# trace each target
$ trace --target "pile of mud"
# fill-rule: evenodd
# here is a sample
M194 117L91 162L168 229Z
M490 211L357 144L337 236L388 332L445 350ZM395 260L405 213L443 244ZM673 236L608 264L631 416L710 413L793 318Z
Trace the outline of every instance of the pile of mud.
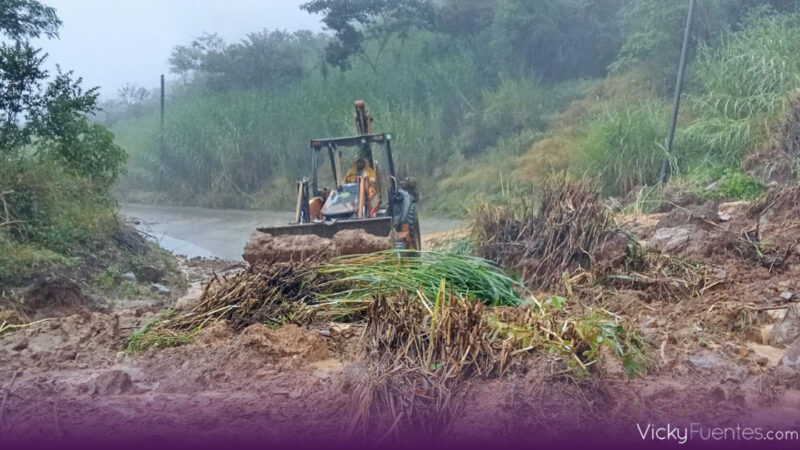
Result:
M500 308L446 298L447 289L427 303L412 295L373 299L365 316L348 324L306 321L304 327L292 324L300 310L281 309L279 305L306 304L305 297L315 295L307 263L275 263L274 239L263 245L262 258L270 259L207 285L202 301L169 317L192 337L177 348L151 346L138 353L125 352L130 337L148 323L163 324L164 317L144 310L80 315L39 323L0 337L1 387L18 372L19 376L6 404L4 432L12 442L54 439L69 443L101 435L142 440L169 437L176 442L244 439L270 444L437 441L496 444L498 436L529 445L572 437L638 440L634 424L682 421L712 426L739 423L776 429L796 429L800 404L800 187L775 191L756 204L710 204L677 208L664 215L623 217L614 224L582 222L574 203L563 197L548 217L564 218L541 223L535 236L511 221L502 222L510 246L515 234L525 237L529 256L552 262L560 275L543 284L561 296L540 296L528 306ZM630 379L630 362L640 362L638 378ZM290 259L311 256L284 251ZM534 236L547 238L537 244L529 240Z
M108 315L76 316L41 323L0 338L0 360L10 362L0 367L0 387L11 388L4 410L4 443L54 443L117 442L186 442L196 438L200 444L216 439L258 439L263 443L300 443L335 435L341 427L342 388L345 378L342 362L333 359L327 340L320 333L293 326L272 329L265 325L254 325L237 334L225 323L217 323L203 330L193 344L178 348L152 350L138 354L124 353L125 341L135 329L153 318L152 314L138 315L132 310ZM15 373L16 379L13 388L8 384Z
M676 208L666 214L634 218L626 217L621 223L638 245L625 247L611 276L598 276L596 285L584 285L578 289L584 302L604 305L610 312L632 320L650 345L656 350L657 372L668 373L682 362L697 370L723 369L732 374L737 390L747 385L760 385L773 398L800 385L800 316L797 312L800 289L800 201L800 187L774 189L765 199L756 203L707 204ZM659 295L664 289L671 295ZM652 261L664 262L653 266Z
M338 256L342 256L372 253L391 249L391 239L378 237L361 230L345 230L339 232L331 239L324 238L313 235L291 236L293 235L275 237L267 233L255 232L251 237L244 250L243 258L251 264L268 261L273 262L300 261L307 259L328 259Z
M16 289L9 293L0 293L0 324L21 324L54 317L63 317L78 314L89 314L93 312L109 312L108 306L95 295L91 294L81 283L70 277L54 274L45 274L29 282L27 286Z
M361 352L363 328L334 337L329 329L305 329L291 325L276 329L261 324L248 327L238 334L227 324L217 323L204 329L193 343L179 348L155 349L132 355L119 351L130 331L153 316L126 311L109 315L77 316L39 324L0 339L0 359L13 362L0 367L3 388L17 371L19 375L5 408L5 442L75 443L89 441L138 443L235 442L265 444L384 442L431 442L431 435L397 425L429 418L439 408L452 411L449 427L436 436L437 442L494 443L503 438L521 443L561 442L569 437L635 439L634 423L670 421L677 417L712 425L749 416L753 425L765 420L773 427L791 423L800 404L792 406L800 392L783 390L782 401L769 405L761 392L786 381L784 373L754 377L709 352L691 357L694 362L677 360L669 369L650 374L645 379L629 381L614 358L604 358L591 379L569 377L557 356L518 359L516 370L490 378L478 373L494 364L488 352L458 368L461 358L447 359L447 371L436 361L416 373L395 370L389 377L375 378ZM438 387L423 380L447 380L453 370L475 373L449 386L451 394L439 405L427 392ZM395 351L411 341L401 337L403 329L384 335L390 322L374 323L382 337L371 349ZM376 427L347 434L360 401L374 399L370 423ZM391 383L393 395L364 397L363 387ZM440 330L445 333L457 332L444 321ZM451 319L475 317L464 310ZM402 384L402 379L418 380L416 385ZM410 414L397 420L399 410ZM436 352L449 350L443 345Z
M478 231L485 232L487 223L494 227L490 237L510 248L518 248L522 258L510 267L534 267L548 261L558 268L559 278L548 272L528 272L527 285L539 291L539 300L558 293L573 314L601 309L633 327L651 350L646 378L664 380L685 379L690 373L713 374L736 381L713 388L721 399L747 404L770 401L800 386L800 316L797 312L800 290L800 187L786 187L773 190L765 199L754 204L744 203L720 204L712 202L675 208L666 214L618 218L617 223L598 227L600 239L589 239L585 245L572 245L598 222L569 220L578 210L593 211L569 196L556 197L563 212L556 216L565 220L552 220L556 226L535 226L548 215L540 213L524 223L510 214L482 215ZM535 236L543 243L556 242L547 252L537 253L527 238ZM489 253L485 255L504 265L509 262L505 252ZM570 258L576 254L586 262ZM570 207L581 204L574 213Z

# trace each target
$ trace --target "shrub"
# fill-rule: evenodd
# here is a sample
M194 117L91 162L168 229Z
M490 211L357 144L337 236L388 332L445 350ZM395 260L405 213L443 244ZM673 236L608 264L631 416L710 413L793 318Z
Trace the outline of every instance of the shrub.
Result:
M624 195L637 187L656 183L665 154L663 145L665 141L669 116L669 107L663 101L650 101L640 104L610 104L587 124L585 133L578 141L576 150L576 163L574 169L586 176L597 180L604 193L611 195Z
M49 250L43 249L36 246L21 244L17 242L4 230L0 228L0 286L11 284L30 274L32 272L50 266L58 265L63 266L69 266L73 264L73 260L64 256Z
M51 164L26 164L14 165L12 170L0 170L0 184L14 192L6 197L11 218L19 222L9 228L10 234L20 242L37 244L54 251L69 255L77 248L82 248L108 236L116 228L117 220L113 210L114 202L105 191L83 177L66 173Z
M714 199L739 200L745 200L750 201L755 200L762 196L766 191L766 186L757 178L737 170L730 169L726 169L721 177L708 188L703 191L702 195L707 198Z

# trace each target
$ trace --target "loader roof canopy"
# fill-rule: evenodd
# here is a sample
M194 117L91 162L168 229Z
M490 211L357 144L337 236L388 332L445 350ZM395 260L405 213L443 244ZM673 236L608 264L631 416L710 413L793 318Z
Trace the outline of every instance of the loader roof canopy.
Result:
M349 147L358 146L366 144L377 143L381 144L391 140L391 135L382 133L378 134L348 137L343 137L330 139L316 139L311 141L311 147L319 149L332 145L336 147Z

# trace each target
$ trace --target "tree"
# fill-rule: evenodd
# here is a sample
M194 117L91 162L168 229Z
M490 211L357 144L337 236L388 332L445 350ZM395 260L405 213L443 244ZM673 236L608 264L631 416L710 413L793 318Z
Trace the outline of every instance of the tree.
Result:
M174 49L170 61L172 65L171 71L186 77L191 76L217 90L232 88L281 87L301 78L305 75L306 70L321 48L322 38L305 31L290 33L282 31L264 31L256 33L251 33L242 41L228 45L215 35L204 35L187 45L179 46Z
M109 187L115 182L120 173L126 158L125 152L115 144L113 134L101 125L89 123L88 117L98 112L97 102L99 95L97 87L85 91L82 87L82 78L75 79L72 72L62 73L59 67L58 73L50 83L43 95L45 104L39 116L33 118L31 125L36 129L37 146L43 157L56 160L69 170L92 179L102 186Z
M46 57L41 51L33 48L28 43L17 43L15 44L0 44L0 111L2 115L2 122L0 126L0 152L8 154L15 153L22 147L30 142L33 130L31 126L26 126L30 115L44 106L43 98L38 94L43 82L47 77L47 72L41 68Z
M506 53L505 60L514 62L511 68L522 69L526 72L534 72L548 79L559 80L588 76L604 75L606 66L616 57L618 37L615 15L621 0L501 0L495 25L498 42Z
M359 57L376 71L381 56L392 37L405 37L415 28L430 28L434 25L437 8L431 0L313 0L300 7L310 13L323 15L323 23L334 32L334 39L326 47L326 59L330 64L345 69L350 68L350 58ZM369 42L375 42L375 48L371 53L366 49Z
M0 33L18 42L43 36L50 38L58 37L58 30L62 23L58 17L54 8L46 6L35 0L0 0Z
M439 12L438 29L448 34L462 38L474 36L488 28L492 23L494 19L497 6L497 0L445 0Z
M63 73L59 67L52 80L43 66L47 56L30 45L28 39L42 36L55 37L61 23L53 9L31 0L0 0L0 32L15 42L0 44L0 118L0 156L7 160L26 158L28 154L20 150L28 147L36 150L35 155L40 158L57 160L65 168L97 181L102 187L109 187L118 177L125 159L125 152L113 142L113 135L102 126L90 123L89 118L99 110L97 88L83 90L81 78L74 78L72 72Z
M151 95L150 91L142 87L129 83L118 90L118 107L136 117L141 115Z
M297 35L281 31L264 31L259 33L250 33L244 41L229 46L220 52L209 52L202 58L201 68L210 78L211 84L217 88L234 87L258 87L281 86L302 77L304 72L302 56L302 46L298 45Z
M179 74L185 79L191 74L201 68L203 57L211 53L218 53L223 51L226 47L224 40L215 33L205 33L191 42L189 45L180 45L174 48L169 59L171 73Z

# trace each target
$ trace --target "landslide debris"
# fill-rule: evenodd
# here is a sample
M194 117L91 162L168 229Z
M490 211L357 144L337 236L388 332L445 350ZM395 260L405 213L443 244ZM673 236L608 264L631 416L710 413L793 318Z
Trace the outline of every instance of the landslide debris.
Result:
M243 258L250 264L257 264L263 262L277 262L300 261L306 259L328 259L339 256L366 254L391 249L391 239L378 237L361 230L344 230L335 234L331 240L313 235L291 235L275 237L267 233L256 231L251 237L244 250Z
M613 219L603 203L599 194L588 181L576 181L563 176L553 176L544 183L538 207L526 200L497 204L484 204L475 209L472 220L472 240L476 243L477 252L480 256L517 271L531 290L548 290L559 285L565 274L580 268L590 268L593 261L592 253L597 246L611 235L614 228Z

